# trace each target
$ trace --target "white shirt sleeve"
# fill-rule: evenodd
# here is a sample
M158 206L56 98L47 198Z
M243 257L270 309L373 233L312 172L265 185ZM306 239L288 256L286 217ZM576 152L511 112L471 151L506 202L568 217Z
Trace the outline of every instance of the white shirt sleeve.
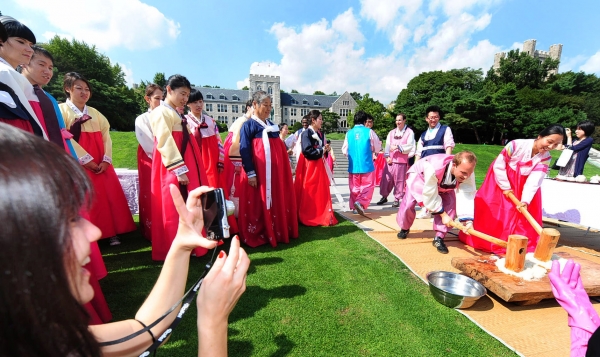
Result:
M135 132L137 140L148 157L152 158L153 151L154 145L154 136L153 136L149 121L149 113L144 113L136 118L135 123Z
M384 151L384 155L386 158L390 156L390 150L392 134L394 130L393 130L389 132L386 139L386 143Z
M423 149L423 142L421 138L422 137L420 137L417 143L417 145L415 155L420 157Z
M371 129L370 133L370 137L372 149L373 153L378 153L381 149L381 142L378 137L374 130Z
M435 170L429 162L425 162L423 166L424 183L422 195L423 199L423 205L431 212L436 213L442 211L443 207L441 198L438 191L438 180L436 175Z
M521 196L521 202L528 203L529 205L535 194L541 186L546 175L546 173L542 171L532 171L527 178Z
M409 135L407 143L403 145L401 145L401 149L402 153L408 153L410 157L414 156L415 146L414 132L411 129L407 128L404 135ZM412 156L411 154L412 151Z
M502 152L496 159L493 165L493 168L497 185L503 190L510 190L511 188L509 180L507 175L506 168L509 163L505 162ZM510 143L508 143L504 150L507 150L508 145L513 145Z
M455 143L453 138L453 134L450 127L447 127L447 128L444 134L444 149L445 149L449 147L455 148Z
M346 156L348 156L348 141L347 136L348 134L346 133L343 145L341 151L342 149L342 153Z

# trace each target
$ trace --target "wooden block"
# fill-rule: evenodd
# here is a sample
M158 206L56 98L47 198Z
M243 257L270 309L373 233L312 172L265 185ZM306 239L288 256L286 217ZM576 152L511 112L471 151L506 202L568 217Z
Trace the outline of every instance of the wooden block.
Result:
M536 247L533 257L541 261L546 262L550 260L553 254L560 237L560 233L558 230L551 228L544 228L541 234Z
M527 305L536 303L544 299L554 298L551 289L549 280L547 275L541 279L536 281L526 281L520 278L501 272L496 266L494 261L490 260L490 256L481 256L477 257L462 258L456 257L452 259L452 266L458 269L464 274L480 282L489 290L506 302L520 302L521 305ZM591 261L562 252L554 253L565 259L572 259L581 265L581 276L585 289L589 296L600 296L600 265Z

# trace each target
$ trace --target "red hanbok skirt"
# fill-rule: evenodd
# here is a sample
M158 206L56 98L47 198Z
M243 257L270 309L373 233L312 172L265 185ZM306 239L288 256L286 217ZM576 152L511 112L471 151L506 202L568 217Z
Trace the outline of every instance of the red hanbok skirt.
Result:
M92 181L94 188L94 198L89 213L90 221L102 230L102 238L107 238L132 231L136 230L136 226L134 222L124 193L113 166L109 165L105 172L101 174L96 174L86 168L86 172ZM104 156L104 145L101 132L82 132L78 143L93 157L96 164L100 164Z
M300 155L296 169L296 175L294 183L294 188L297 204L299 222L307 226L332 226L338 223L332 208L332 201L329 186L329 181L325 166L325 162L321 159L315 160L307 160L302 153Z
M139 227L142 234L146 239L151 240L151 183L152 163L152 159L149 158L141 146L139 144L137 154L138 173L139 187L139 194L138 198L139 208Z
M204 167L206 171L206 175L208 180L208 186L215 188L223 188L224 186L221 179L221 175L218 171L219 154L219 141L216 135L207 137L203 137L200 147L202 155L202 160Z
M374 163L375 171L375 186L380 186L381 180L382 180L383 172L384 168L387 163L384 154L380 152L381 153L378 153L377 157Z
M16 119L4 119L0 118L0 122L7 124L25 131L35 135L32 127L30 122L28 120Z
M272 176L271 180L272 204L268 211L266 204L266 163L262 138L253 138L253 159L258 184L255 189L248 184L248 179L244 170L241 171L238 224L242 241L250 247L256 247L268 243L275 248L279 242L289 243L289 238L298 238L298 226L297 209L289 160L285 146L282 140L278 137L269 139L271 151Z
M93 325L105 323L112 319L112 315L98 281L107 275L107 271L100 251L97 242L92 242L90 245L91 250L90 261L85 267L91 274L89 281L94 291L94 296L92 300L84 305L84 307L88 313L90 318L89 324ZM82 216L86 217L86 213L82 213Z
M170 191L169 185L173 184L179 187L177 176L166 169L162 162L160 153L157 149L155 144L153 155L151 181L151 199L152 203L151 210L152 259L161 261L165 259L177 232L179 220L179 215L174 205ZM187 187L188 192L202 185L207 185L208 181L204 167L201 158L200 150L192 135L190 138L183 160L189 171L186 174L189 180ZM180 152L184 134L180 131L173 131L172 136ZM195 256L201 256L207 254L207 249L199 247L194 250Z
M509 235L516 234L526 236L528 240L527 252L535 251L539 237L535 230L522 214L518 212L513 202L503 194L503 190L497 185L492 163L483 184L476 194L474 202L474 218L473 225L474 229L505 241L507 241ZM460 232L459 237L462 242L477 249L498 254L506 254L506 249L476 237ZM521 200L523 188L528 177L519 174L520 164L516 171L507 166L507 176L516 197ZM541 193L538 189L527 209L538 223L542 224L542 208Z
M229 197L231 188L233 184L233 179L235 171L235 167L231 161L229 157L229 152L232 142L233 133L229 132L223 144L224 148L224 161L223 182L224 187L225 191L227 197Z

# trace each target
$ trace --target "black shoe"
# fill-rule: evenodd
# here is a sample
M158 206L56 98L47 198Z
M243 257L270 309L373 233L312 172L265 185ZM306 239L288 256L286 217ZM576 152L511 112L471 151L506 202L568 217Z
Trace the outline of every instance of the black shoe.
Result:
M393 202L392 207L397 208L399 207L400 202L396 200L396 201Z
M383 204L388 202L387 197L383 197L375 204L379 205L383 205Z
M443 254L447 254L450 252L444 242L444 240L440 237L435 237L432 243L434 247L436 247L438 252Z
M398 238L401 239L406 239L409 232L409 230L407 230L401 229L399 233L397 235Z

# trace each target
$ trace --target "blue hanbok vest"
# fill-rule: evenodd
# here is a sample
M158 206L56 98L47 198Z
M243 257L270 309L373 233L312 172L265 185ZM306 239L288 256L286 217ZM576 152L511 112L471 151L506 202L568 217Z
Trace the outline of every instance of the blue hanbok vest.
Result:
M371 129L367 128L362 125L357 125L347 133L348 151L348 159L349 161L348 172L354 174L370 173L374 171L374 168L370 138Z

